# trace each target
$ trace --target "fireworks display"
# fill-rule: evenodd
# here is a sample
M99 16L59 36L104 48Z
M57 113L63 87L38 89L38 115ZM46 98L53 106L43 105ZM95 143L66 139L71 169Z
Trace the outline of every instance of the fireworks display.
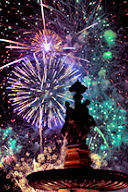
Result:
M73 101L66 93L71 83L80 77L78 70L73 69L73 66L67 66L62 60L53 58L48 59L46 64L46 59L43 61L39 61L36 56L33 63L29 59L24 59L20 67L18 65L12 72L8 80L8 85L7 89L11 92L8 94L14 106L14 110L19 114L17 115L21 115L30 123L35 124L36 127L39 127L40 137L40 143L42 143L42 128L59 128L63 126L64 120L64 115L65 111L64 104L66 100Z
M126 22L127 11L126 9L127 1L123 0L116 1L98 0L64 0L31 0L16 0L14 1L9 0L0 2L0 24L1 28L0 37L0 54L1 58L0 67L0 91L1 95L0 102L0 136L1 140L0 161L0 167L8 172L7 177L12 178L15 184L14 191L18 190L17 186L24 192L33 190L26 184L25 176L32 171L45 169L56 168L62 165L64 159L59 156L63 143L60 132L65 116L65 101L72 103L72 97L67 90L78 78L88 89L83 99L88 98L91 102L89 109L90 113L96 121L97 127L91 128L90 134L88 135L87 142L93 152L92 159L96 165L94 167L101 167L110 168L121 171L127 172L128 160L127 152L128 142L128 113L127 109L128 101L128 81L127 58L126 48L127 44L127 31ZM8 191L9 187L5 184L4 191ZM42 145L42 151L40 151L40 145Z
M20 66L15 67L13 71L12 71L8 80L8 86L10 101L11 99L15 109L14 111L17 111L19 115L23 114L23 118L27 119L27 121L38 126L40 123L40 116L42 116L41 122L43 123L43 127L53 128L55 127L59 127L59 123L61 126L64 121L63 115L65 111L63 103L67 100L72 101L72 99L66 95L70 84L80 77L79 71L71 66L66 66L63 60L57 59L50 59L46 61L39 61L36 56L33 64L29 59L24 59Z

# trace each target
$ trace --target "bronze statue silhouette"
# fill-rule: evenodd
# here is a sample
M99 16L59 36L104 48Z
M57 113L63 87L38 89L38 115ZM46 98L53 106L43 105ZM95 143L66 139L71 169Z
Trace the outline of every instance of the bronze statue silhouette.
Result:
M81 102L81 100L83 96L80 94L84 93L87 88L78 81L76 83L72 85L69 89L69 91L77 93L73 97L75 101L75 107L74 109L70 107L70 103L66 101L65 104L66 108L66 114L65 123L63 127L61 132L64 137L66 138L68 145L75 144L80 144L85 145L86 139L89 132L91 126L96 126L96 124L93 118L89 113L89 111L87 107L90 103L90 101L89 100L85 100L82 105Z

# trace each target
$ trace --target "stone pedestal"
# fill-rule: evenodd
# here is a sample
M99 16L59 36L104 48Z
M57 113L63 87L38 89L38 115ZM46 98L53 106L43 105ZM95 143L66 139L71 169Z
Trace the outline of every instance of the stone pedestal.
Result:
M91 160L89 156L90 155L90 151L86 145L84 146L77 144L75 145L68 145L66 151L66 155L64 163L64 168L73 168L90 167L91 163Z

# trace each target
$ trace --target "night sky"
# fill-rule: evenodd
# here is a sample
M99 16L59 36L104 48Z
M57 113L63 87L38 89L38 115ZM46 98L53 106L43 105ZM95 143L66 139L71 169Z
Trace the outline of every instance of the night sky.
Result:
M86 142L92 151L92 156L94 163L94 168L98 168L111 169L128 173L127 169L128 165L128 157L127 153L128 145L128 72L127 62L128 60L127 47L127 15L127 1L123 0L90 0L46 0L43 1L43 9L41 9L39 0L4 0L0 2L0 103L0 176L6 179L2 182L3 191L19 191L28 192L32 190L26 183L25 176L34 171L63 167L64 149L63 139L60 133L64 122L65 114L65 101L69 101L73 107L73 103L72 96L69 91L69 87L78 79L84 85L88 88L83 97L91 101L89 108L90 113L96 121L97 127L91 128ZM123 192L128 190L119 190Z

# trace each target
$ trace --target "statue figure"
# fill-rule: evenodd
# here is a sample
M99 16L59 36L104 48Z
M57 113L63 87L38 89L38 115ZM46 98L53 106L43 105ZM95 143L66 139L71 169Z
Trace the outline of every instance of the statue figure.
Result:
M61 132L64 137L66 138L68 145L76 144L80 144L85 145L85 144L88 132L89 133L91 125L92 126L96 126L96 124L93 118L89 113L89 111L87 107L90 103L90 101L86 99L82 105L81 102L82 97L81 93L85 92L86 89L88 89L84 86L78 81L68 90L75 92L77 93L74 96L75 103L75 107L74 109L70 107L70 103L68 102L65 103L66 109L66 114L65 123L63 127Z

